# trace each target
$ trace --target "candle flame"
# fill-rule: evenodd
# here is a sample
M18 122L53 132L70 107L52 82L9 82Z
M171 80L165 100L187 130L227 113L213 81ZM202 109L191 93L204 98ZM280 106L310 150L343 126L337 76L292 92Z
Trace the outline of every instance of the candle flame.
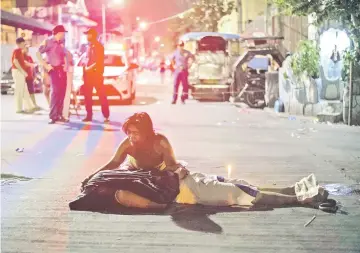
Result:
M231 176L231 169L232 171L231 165L228 165L228 169L227 167L228 173L228 178L232 177Z

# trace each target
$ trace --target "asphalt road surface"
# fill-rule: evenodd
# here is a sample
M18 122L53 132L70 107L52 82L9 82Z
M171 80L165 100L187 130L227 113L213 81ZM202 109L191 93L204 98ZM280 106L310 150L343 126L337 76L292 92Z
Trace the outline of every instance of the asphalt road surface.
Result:
M191 100L185 105L171 105L171 86L170 77L165 84L159 84L159 78L154 74L145 73L140 76L134 106L111 106L111 124L103 126L100 108L96 107L94 117L97 121L87 124L80 122L85 112L80 110L80 118L73 114L70 124L48 125L46 111L31 115L15 115L13 95L2 96L1 107L1 161L2 173L11 173L32 178L31 180L1 180L1 252L23 253L28 252L157 252L267 252L325 252L360 252L360 189L360 128L316 123L310 118L297 117L290 121L287 115L278 115L265 111L239 108L229 103L201 103ZM121 131L121 125L126 117L137 111L146 111L152 116L156 130L167 135L175 149L177 158L189 162L189 169L224 176L228 175L227 167L231 164L231 176L245 179L256 185L286 186L314 172L319 182L331 190L331 196L343 205L338 213L330 214L309 208L292 207L269 210L247 211L239 209L222 209L199 207L185 209L182 213L161 215L120 215L70 211L67 204L78 195L81 181L109 159L124 135ZM36 96L44 108L46 104L41 94ZM309 226L303 227L315 214L316 218ZM17 153L17 148L24 150Z

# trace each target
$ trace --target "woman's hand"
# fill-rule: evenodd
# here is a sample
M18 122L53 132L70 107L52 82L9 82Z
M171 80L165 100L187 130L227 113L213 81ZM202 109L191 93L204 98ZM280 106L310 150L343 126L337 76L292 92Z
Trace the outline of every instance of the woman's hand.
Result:
M189 170L185 169L187 168L181 167L179 169L174 172L177 173L179 175L179 179L181 180L183 179L190 173Z

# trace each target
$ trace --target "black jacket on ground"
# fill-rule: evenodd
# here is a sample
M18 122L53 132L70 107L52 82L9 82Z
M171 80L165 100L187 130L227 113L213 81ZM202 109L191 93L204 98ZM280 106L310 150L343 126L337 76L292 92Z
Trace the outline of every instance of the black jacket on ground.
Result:
M126 170L121 169L117 170L104 170L94 175L83 188L82 192L78 196L75 200L69 203L70 210L88 211L129 213L133 211L137 212L141 210L134 208L127 208L119 204L115 199L115 192L118 190L126 190L160 204L168 204L173 202L179 193L179 182L178 175L170 171L163 171L155 170L151 171L137 170Z

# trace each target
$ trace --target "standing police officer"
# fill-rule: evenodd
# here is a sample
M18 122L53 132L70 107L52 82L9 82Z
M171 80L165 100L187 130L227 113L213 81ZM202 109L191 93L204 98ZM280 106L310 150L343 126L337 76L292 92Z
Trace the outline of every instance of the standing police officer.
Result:
M66 58L66 51L64 43L66 29L61 25L57 25L53 30L53 35L45 40L41 45L37 53L37 57L39 61L50 76L51 86L50 112L49 117L50 117L49 124L53 124L57 121L66 121L62 115L64 99L66 90L67 83L67 79L65 70ZM45 62L41 55L45 53L47 57L47 62Z
M182 93L181 100L184 105L185 101L188 97L188 91L189 87L188 78L188 70L191 66L190 67L188 63L190 58L193 60L195 59L194 55L192 54L188 51L184 49L184 42L180 41L177 49L174 53L172 57L172 61L175 63L174 82L174 90L172 104L176 104L178 96L178 90L181 82L182 84Z
M87 62L83 72L85 104L87 115L83 120L83 122L87 122L92 121L93 112L92 109L92 102L93 89L95 88L101 104L102 113L104 117L104 123L109 122L109 106L105 91L103 74L104 72L104 48L102 44L97 40L97 31L91 27L86 33L89 44L88 49L86 54L87 58Z

